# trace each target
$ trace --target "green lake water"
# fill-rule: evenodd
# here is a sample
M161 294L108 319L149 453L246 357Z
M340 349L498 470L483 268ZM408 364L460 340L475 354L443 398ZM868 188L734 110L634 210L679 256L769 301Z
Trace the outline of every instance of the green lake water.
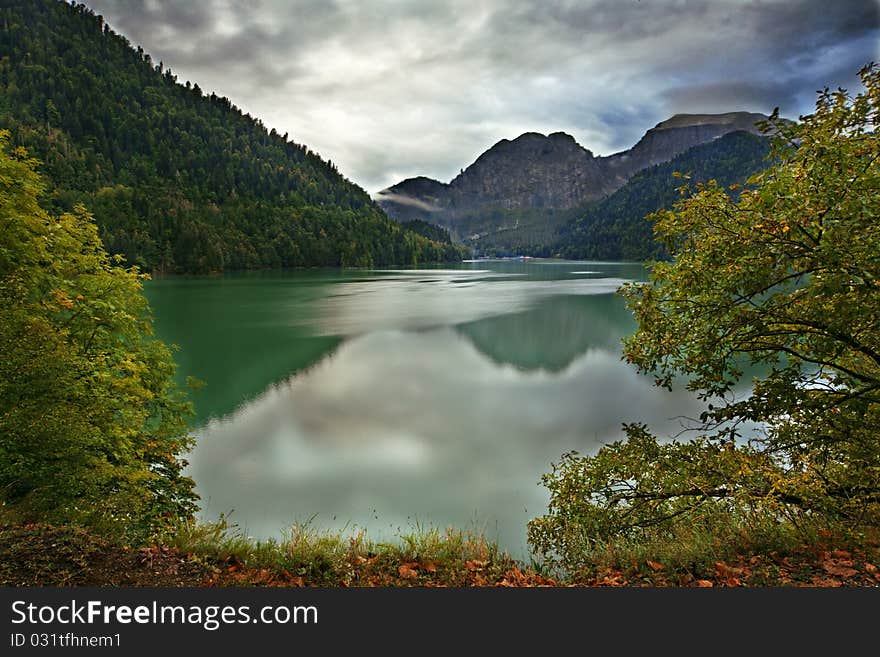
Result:
M679 431L681 416L696 417L702 408L688 393L663 391L620 360L620 339L634 330L634 321L615 291L625 281L647 278L641 264L529 260L474 262L441 269L300 271L152 280L146 286L159 337L178 346L179 377L196 376L207 384L195 396L197 445L188 458L206 520L225 512L252 537L279 537L291 523L309 520L320 528L366 528L372 538L385 540L416 526L478 529L519 557L526 554L526 521L544 511L548 498L539 478L565 451L594 452L602 443L621 438L621 422L643 421L665 436Z

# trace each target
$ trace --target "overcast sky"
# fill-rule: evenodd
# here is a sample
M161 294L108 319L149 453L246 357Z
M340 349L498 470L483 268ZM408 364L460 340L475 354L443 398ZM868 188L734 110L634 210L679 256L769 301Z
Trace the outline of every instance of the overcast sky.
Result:
M566 131L599 156L631 147L648 128L678 112L770 111L777 106L792 119L813 109L817 90L825 86L858 89L857 70L869 61L880 59L880 2L876 0L215 0L85 0L117 30L171 68L181 82L189 80L228 98L244 111L336 163L343 174L372 193L404 178L424 174L447 182L500 138L513 138L526 131Z

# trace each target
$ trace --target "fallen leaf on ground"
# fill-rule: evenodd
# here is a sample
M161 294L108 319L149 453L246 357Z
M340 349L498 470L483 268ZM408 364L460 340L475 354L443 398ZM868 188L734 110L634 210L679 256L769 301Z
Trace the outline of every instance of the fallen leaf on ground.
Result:
M744 570L743 568L735 567L729 565L725 562L719 561L714 563L718 577L723 578L729 578L743 574Z
M400 577L406 579L413 579L418 577L418 571L413 567L418 565L413 563L409 563L407 564L403 564L399 566L398 571Z
M837 560L831 559L822 563L822 568L830 575L838 577L848 578L858 574L858 571L852 567L852 561L848 560Z

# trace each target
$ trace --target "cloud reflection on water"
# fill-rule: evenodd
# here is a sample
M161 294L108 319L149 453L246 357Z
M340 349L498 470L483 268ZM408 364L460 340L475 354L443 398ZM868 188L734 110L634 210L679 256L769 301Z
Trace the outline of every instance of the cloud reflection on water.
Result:
M622 362L614 349L590 348L559 372L523 369L487 358L466 336L449 327L420 331L380 330L344 342L337 351L307 371L273 387L223 420L214 420L200 430L191 468L209 517L232 509L253 536L272 536L295 519L303 520L315 514L318 525L342 527L348 521L368 528L372 536L390 538L394 530L416 521L437 526L466 526L473 521L515 553L525 550L525 522L545 509L547 498L538 478L566 450L595 451L601 443L620 438L620 422L642 420L662 433L676 433L679 415L697 416L701 407L689 394L660 391Z

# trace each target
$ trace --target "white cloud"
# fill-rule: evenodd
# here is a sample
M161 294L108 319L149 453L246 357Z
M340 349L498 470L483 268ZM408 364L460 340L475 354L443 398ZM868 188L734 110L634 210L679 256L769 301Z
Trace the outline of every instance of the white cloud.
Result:
M857 68L878 56L878 5L872 0L803 0L648 2L623 0L563 1L449 0L444 2L284 0L244 3L215 0L200 2L92 0L88 3L116 29L174 70L178 77L230 98L240 108L336 163L343 174L373 192L404 177L426 175L447 181L493 143L529 131L566 131L598 155L630 147L645 130L674 113L736 110L769 111L776 105L791 117L811 110L818 87L855 86Z

